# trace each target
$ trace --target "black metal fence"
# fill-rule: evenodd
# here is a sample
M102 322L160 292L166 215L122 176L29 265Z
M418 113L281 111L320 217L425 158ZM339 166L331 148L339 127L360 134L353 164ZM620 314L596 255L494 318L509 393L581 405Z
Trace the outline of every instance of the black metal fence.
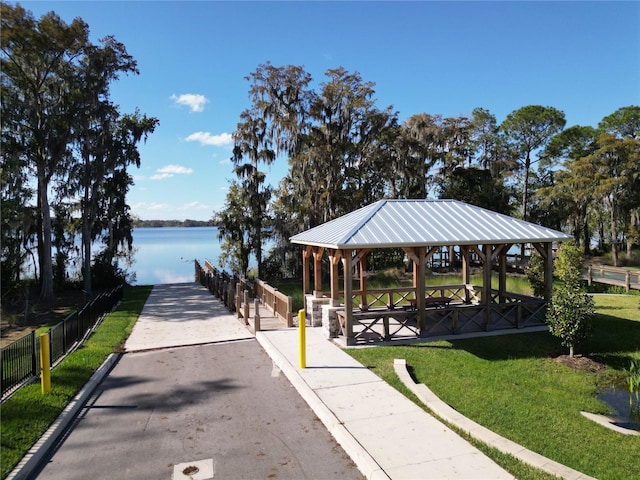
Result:
M123 298L123 287L119 286L111 291L101 294L79 310L75 311L48 331L50 346L50 361L52 366L76 346L83 341L105 315ZM0 388L2 396L39 374L40 361L39 356L39 341L34 332L0 349Z

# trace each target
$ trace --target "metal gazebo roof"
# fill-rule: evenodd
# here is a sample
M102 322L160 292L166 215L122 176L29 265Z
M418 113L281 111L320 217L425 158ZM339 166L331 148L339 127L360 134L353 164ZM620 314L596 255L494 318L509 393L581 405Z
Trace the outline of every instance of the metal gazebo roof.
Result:
M558 231L455 200L381 200L331 221L290 237L292 243L338 249L413 247L422 246L467 245L566 241L571 240L571 236Z

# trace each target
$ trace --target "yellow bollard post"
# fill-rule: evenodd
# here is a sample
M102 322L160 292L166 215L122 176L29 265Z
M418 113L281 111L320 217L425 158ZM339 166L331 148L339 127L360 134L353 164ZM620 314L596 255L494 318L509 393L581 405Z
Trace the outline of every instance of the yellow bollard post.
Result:
M50 351L49 338L48 334L43 334L39 336L40 354L41 383L41 390L43 395L49 393L51 389L50 370Z
M306 321L305 310L301 309L298 314L299 324L299 332L300 354L300 368L305 370L306 366Z

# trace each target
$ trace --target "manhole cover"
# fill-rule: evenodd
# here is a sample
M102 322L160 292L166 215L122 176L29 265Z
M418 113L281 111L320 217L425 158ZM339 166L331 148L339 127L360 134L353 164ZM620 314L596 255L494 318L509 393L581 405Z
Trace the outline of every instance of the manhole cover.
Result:
M215 476L213 459L206 459L202 460L194 460L176 465L174 464L172 480L213 480Z
M199 468L196 466L192 465L185 468L182 473L185 475L193 475L199 472Z

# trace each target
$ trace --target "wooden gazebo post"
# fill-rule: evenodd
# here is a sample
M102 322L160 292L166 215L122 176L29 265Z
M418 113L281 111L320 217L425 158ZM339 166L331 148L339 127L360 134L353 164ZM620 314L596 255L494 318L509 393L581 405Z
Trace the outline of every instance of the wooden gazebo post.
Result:
M314 289L313 293L315 298L322 298L322 258L324 251L324 247L313 247L314 271Z
M506 281L507 279L507 259L506 255L511 245L507 244L499 246L498 256L499 278L499 285L498 289L499 295L499 302L504 303L506 297L507 289Z
M342 257L342 250L329 250L330 272L331 305L332 306L337 308L340 304L339 295L339 263Z
M353 260L352 265L359 265L359 273L361 296L361 301L359 306L362 311L368 310L367 293L366 263L366 257L370 250L371 249L362 249L356 251L356 255Z
M492 256L492 246L489 244L484 244L483 247L483 259L482 257L483 265L483 288L482 303L488 310L488 307L491 302L491 286L492 272L491 268Z
M459 247L461 251L462 269L462 283L466 285L469 284L470 269L469 260L469 249L465 244Z
M408 257L413 263L413 286L415 290L415 294L416 306L418 314L417 320L418 326L418 330L422 336L425 331L425 279L426 271L425 267L427 255L425 247L416 247L414 248L403 248Z

